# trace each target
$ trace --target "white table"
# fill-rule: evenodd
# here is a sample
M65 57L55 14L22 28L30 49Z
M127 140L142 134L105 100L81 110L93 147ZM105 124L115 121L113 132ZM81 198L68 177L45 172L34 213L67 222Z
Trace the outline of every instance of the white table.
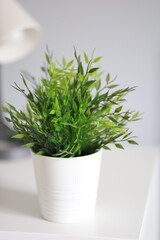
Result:
M156 194L158 190L153 190L155 185L155 180L153 180L154 170L156 163L156 147L149 148L138 147L127 150L104 151L103 158L96 212L94 218L81 223L71 224L58 224L47 221L41 218L38 205L36 190L36 186L33 168L31 159L24 159L13 161L0 161L0 240L43 240L101 240L135 240L142 239L146 240L145 235L147 231L147 215L149 219L152 216L148 213L151 203L152 195ZM150 240L156 240L156 238L150 238Z

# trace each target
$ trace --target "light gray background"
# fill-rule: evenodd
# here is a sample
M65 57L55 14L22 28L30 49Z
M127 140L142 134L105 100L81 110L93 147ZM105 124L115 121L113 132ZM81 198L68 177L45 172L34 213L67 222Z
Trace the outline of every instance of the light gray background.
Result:
M160 141L160 128L159 119L160 115L159 106L160 99L159 95L160 87L160 0L103 0L80 0L82 1L74 0L18 0L26 9L43 26L43 35L36 49L28 56L18 62L3 67L2 71L3 89L3 100L11 103L19 108L25 103L23 97L19 94L10 86L15 81L21 84L21 80L19 72L23 69L28 71L37 77L40 73L40 66L44 60L43 52L47 43L56 57L60 58L64 55L71 59L73 55L73 45L76 47L79 53L83 53L84 49L89 55L95 46L96 48L95 56L104 56L101 63L106 72L110 72L111 76L118 75L118 82L123 86L138 86L137 91L132 93L128 97L128 104L132 109L136 109L145 112L143 120L130 126L139 137L139 144L158 144Z

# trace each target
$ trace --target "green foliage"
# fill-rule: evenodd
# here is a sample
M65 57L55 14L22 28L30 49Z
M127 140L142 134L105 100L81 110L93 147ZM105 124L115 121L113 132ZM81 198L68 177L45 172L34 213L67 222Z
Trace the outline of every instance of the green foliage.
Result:
M123 104L126 100L125 99L126 94L135 90L135 87L128 87L123 89L113 90L119 86L114 83L115 79L111 80L109 73L107 74L105 84L102 85L101 70L95 65L102 57L93 58L93 52L90 61L85 51L84 54L85 67L82 63L80 54L79 57L74 48L74 59L68 62L63 56L62 63L53 60L48 50L45 54L47 65L41 68L44 75L38 82L29 74L24 72L22 78L25 88L24 90L16 84L13 87L22 94L23 94L27 101L26 107L26 111L19 111L10 104L2 109L10 115L5 120L13 123L13 127L16 134L14 138L22 138L27 146L31 147L34 152L41 155L64 157L71 157L85 155L93 153L102 148L110 150L109 144L113 144L118 148L123 149L122 143L126 141L131 144L138 144L132 139L133 137L127 126L128 122L139 120L140 115L137 111L123 110ZM34 85L31 91L26 81L29 80ZM73 64L74 60L76 63L76 68Z

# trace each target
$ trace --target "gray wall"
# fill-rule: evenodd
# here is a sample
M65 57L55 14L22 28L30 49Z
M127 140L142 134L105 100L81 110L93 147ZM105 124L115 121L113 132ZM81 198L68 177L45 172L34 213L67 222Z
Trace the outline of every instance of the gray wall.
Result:
M118 75L118 82L123 86L130 86L137 85L138 89L128 97L128 105L133 109L138 109L142 112L145 112L143 120L130 126L135 130L135 134L139 136L139 142L142 144L155 144L160 142L160 128L159 119L160 115L159 106L160 99L159 95L160 83L160 72L159 68L160 62L160 0L103 0L83 0L79 1L73 0L18 0L39 22L43 28L43 36L37 48L29 55L20 61L3 67L3 97L4 101L10 102L20 108L25 102L22 96L9 86L15 81L21 84L21 79L18 71L23 69L28 71L37 77L40 73L40 66L44 60L43 52L47 43L56 57L61 58L62 54L72 59L73 51L73 44L81 54L84 50L89 53L96 47L96 56L104 56L101 62L105 70L113 76Z

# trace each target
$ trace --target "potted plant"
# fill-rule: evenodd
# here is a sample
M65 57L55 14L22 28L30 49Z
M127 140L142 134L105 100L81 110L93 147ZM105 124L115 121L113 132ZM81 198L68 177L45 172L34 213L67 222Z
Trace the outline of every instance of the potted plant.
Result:
M81 221L92 216L95 208L97 191L102 149L110 150L110 144L114 144L118 148L123 149L122 143L127 141L130 144L137 144L133 139L132 132L130 132L127 126L129 122L139 120L139 112L127 110L123 110L123 106L126 94L136 89L133 87L121 88L117 89L118 85L114 83L115 79L111 80L109 73L106 75L105 82L102 82L102 72L99 67L95 66L101 57L94 58L92 52L91 59L84 51L85 69L80 57L74 49L74 59L68 62L63 56L62 63L52 60L52 56L48 50L45 54L47 64L41 69L45 75L37 80L26 72L21 76L26 89L21 88L15 83L14 88L22 94L23 94L27 101L25 111L18 110L10 104L2 109L10 115L5 119L13 124L13 131L17 134L13 137L23 139L26 146L31 147L33 157L38 190L41 213L43 217L51 221L60 222L64 223ZM33 87L32 89L27 85L26 78L32 83ZM76 68L74 65L74 60L76 63Z

